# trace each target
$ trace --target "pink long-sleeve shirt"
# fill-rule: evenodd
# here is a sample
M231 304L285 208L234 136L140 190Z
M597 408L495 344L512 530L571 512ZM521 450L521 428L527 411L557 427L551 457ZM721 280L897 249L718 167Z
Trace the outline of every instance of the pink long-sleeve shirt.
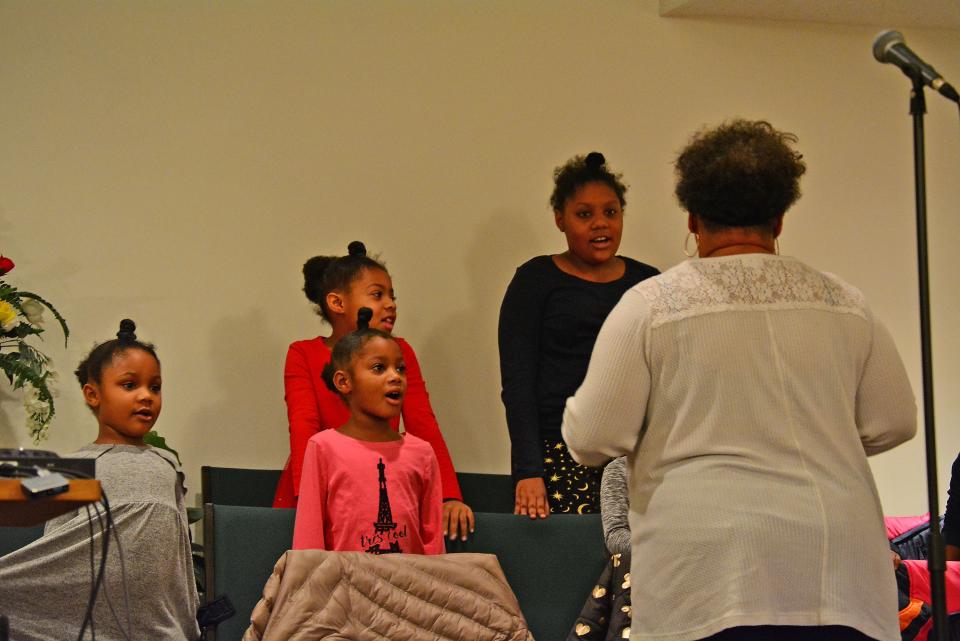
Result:
M429 443L407 433L398 440L382 442L360 441L331 429L316 434L308 441L304 458L293 540L293 549L320 549L377 553L397 553L438 554L444 552L442 525L442 494L437 460Z

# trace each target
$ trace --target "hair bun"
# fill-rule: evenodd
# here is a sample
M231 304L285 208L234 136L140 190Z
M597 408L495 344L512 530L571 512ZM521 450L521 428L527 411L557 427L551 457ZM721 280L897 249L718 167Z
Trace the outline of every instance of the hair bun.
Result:
M135 322L129 319L122 319L119 326L119 330L116 335L118 340L122 342L131 342L136 341L136 336L135 331L136 327Z
M360 241L351 241L348 246L348 256L366 256L366 248L364 244Z
M359 331L368 329L373 313L372 309L368 307L362 307L358 310L357 319L357 330Z
M586 156L585 161L586 166L591 169L598 169L604 166L606 161L604 155L598 151L593 151Z

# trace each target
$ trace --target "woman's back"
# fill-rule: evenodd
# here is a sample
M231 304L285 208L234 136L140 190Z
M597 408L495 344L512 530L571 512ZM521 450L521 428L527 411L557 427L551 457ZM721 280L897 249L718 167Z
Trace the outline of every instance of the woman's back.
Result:
M576 431L576 404L591 395L590 384L605 388L602 414L594 423L607 433L637 434L636 424L644 423L640 442L631 460L630 518L635 564L633 575L635 619L651 630L672 630L677 634L661 638L701 638L729 626L748 625L759 616L783 625L850 625L881 639L895 625L895 587L890 569L879 502L865 455L893 447L913 434L916 411L909 383L888 333L875 321L857 290L791 259L763 253L689 261L630 290L610 316L599 337L591 364L603 363L604 376L588 380L568 406L565 433ZM862 608L864 589L878 606Z

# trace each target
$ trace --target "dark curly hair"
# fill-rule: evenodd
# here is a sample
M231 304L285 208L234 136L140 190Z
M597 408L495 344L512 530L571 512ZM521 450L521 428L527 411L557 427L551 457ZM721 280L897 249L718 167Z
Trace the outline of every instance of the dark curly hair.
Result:
M628 187L622 182L622 174L614 173L607 167L605 157L601 153L594 151L585 156L581 155L575 156L554 170L554 178L555 186L550 198L551 207L556 212L562 212L568 199L574 196L578 190L588 183L599 182L607 185L615 192L622 208L626 207L625 193Z
M334 384L333 377L336 371L348 369L353 359L371 339L378 337L396 342L395 338L383 331L373 328L364 327L348 334L339 340L333 348L330 362L325 365L321 374L323 381L330 390L342 397L339 391Z
M87 356L78 366L74 373L83 388L88 382L97 384L101 382L102 373L105 366L112 362L114 357L131 349L139 349L149 353L160 364L154 345L139 341L135 335L136 325L131 319L122 319L120 323L116 338L96 345Z
M328 256L316 256L306 261L302 269L304 280L303 290L309 300L317 305L320 315L329 322L330 318L326 300L326 295L333 291L349 289L350 284L366 269L378 269L388 272L385 264L378 260L367 256L364 244L359 241L352 241L348 246L348 254L342 257Z
M799 178L807 170L801 154L790 146L798 141L795 134L777 131L769 122L735 119L712 129L705 129L696 133L674 162L677 181L675 192L678 201L686 211L717 227L763 227L772 225L800 196Z

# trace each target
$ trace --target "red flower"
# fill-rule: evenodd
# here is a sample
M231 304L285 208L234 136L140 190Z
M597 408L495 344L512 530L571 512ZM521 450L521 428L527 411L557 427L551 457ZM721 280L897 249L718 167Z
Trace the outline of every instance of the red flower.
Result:
M0 255L0 276L4 275L11 271L15 266L14 262L10 259Z

